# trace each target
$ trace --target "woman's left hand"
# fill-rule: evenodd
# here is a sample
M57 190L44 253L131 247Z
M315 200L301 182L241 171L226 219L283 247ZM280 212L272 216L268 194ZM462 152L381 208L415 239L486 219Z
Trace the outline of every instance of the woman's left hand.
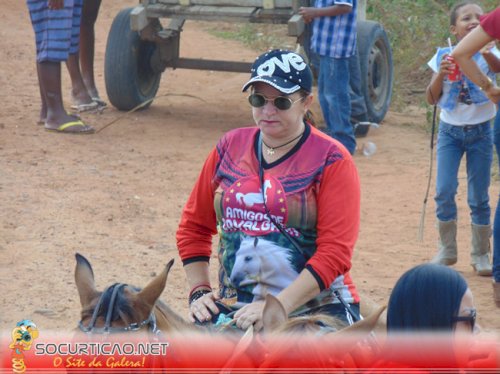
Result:
M236 326L241 329L246 331L252 324L255 332L259 331L263 328L262 317L263 317L264 301L255 301L243 307L236 312L233 318L236 320Z

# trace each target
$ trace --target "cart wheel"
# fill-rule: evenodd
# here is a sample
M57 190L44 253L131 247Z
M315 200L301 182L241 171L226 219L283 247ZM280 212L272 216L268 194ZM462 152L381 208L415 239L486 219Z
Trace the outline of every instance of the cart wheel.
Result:
M108 37L105 55L105 82L107 94L111 104L120 110L130 110L150 99L154 98L158 90L162 71L155 71L150 64L151 58L156 49L156 44L141 40L138 32L130 30L130 15L132 8L121 10L113 21ZM150 102L142 108L148 107L152 103Z
M393 65L391 48L386 33L381 25L373 21L360 21L357 25L358 30L357 37L361 75L361 90L364 95L367 108L369 121L379 123L383 120L390 104L392 92L393 74ZM369 126L364 126L359 128L360 131L365 131L365 134L356 133L358 135L364 135L368 132Z

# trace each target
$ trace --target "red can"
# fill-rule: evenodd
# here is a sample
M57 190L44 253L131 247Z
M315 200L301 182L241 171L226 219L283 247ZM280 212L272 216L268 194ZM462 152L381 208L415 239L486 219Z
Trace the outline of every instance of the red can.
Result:
M457 63L456 65L454 58L452 56L448 55L444 58L447 58L445 59L454 65L452 73L448 74L448 80L451 81L457 81L461 79L461 72L459 67Z

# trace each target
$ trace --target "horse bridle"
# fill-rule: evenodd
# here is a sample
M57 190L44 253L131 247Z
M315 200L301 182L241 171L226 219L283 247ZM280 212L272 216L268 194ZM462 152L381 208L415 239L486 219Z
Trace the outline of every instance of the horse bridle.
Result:
M128 285L121 283L116 283L106 289L100 297L95 307L90 321L86 327L83 323L83 320L80 320L78 325L80 330L88 334L105 334L125 332L138 331L144 326L149 326L149 331L156 335L158 335L161 331L157 328L156 317L153 311L150 313L149 317L141 322L137 322L131 323L127 326L123 327L112 327L111 324L117 296L121 289ZM104 327L94 327L99 314L105 295L107 295L110 290L112 292L106 315Z

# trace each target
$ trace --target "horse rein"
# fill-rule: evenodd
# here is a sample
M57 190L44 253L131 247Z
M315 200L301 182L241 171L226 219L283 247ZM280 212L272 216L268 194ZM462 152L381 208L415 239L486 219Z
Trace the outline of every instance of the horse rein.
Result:
M156 317L153 311L150 314L148 318L138 323L137 322L131 323L127 326L123 327L111 327L113 312L115 306L118 293L127 285L122 283L116 283L105 290L101 295L95 307L90 321L87 326L84 325L82 320L79 321L78 326L82 332L89 334L106 334L124 332L138 331L144 326L149 326L149 330L155 335L159 335L161 331L157 328ZM104 327L94 327L105 296L111 290L112 293L106 314Z

